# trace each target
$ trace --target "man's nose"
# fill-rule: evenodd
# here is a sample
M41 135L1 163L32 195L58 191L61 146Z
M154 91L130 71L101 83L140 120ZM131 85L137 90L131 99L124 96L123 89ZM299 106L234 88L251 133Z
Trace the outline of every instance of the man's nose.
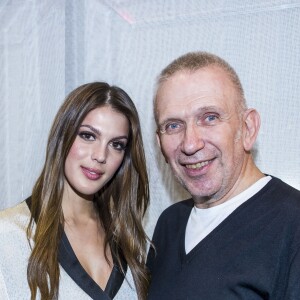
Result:
M204 143L203 129L199 126L197 124L193 123L194 124L187 124L186 127L183 138L182 145L182 152L183 152L187 155L192 155L198 151L204 148L205 142Z

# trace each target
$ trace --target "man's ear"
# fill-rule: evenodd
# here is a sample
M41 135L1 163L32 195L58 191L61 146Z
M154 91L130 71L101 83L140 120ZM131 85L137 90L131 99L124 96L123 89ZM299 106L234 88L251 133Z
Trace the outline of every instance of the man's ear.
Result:
M168 161L163 151L161 144L160 136L158 132L156 132L156 137L157 143L165 159L165 162L168 163Z
M252 148L256 140L259 131L260 125L260 116L258 112L254 109L250 108L244 112L243 121L244 128L243 135L243 141L244 149L249 152Z

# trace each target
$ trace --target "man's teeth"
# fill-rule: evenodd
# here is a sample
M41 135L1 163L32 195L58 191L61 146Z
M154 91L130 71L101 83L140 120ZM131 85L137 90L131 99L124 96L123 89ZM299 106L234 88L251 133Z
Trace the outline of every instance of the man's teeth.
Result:
M197 169L205 166L209 164L209 161L204 161L206 162L203 162L195 164L186 165L187 168L192 169Z

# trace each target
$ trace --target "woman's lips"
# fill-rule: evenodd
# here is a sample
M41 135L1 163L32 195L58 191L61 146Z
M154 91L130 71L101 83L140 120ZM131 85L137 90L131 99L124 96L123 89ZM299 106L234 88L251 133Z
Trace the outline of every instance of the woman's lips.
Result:
M81 167L83 173L88 179L93 180L98 180L102 175L102 174L99 170L91 168Z

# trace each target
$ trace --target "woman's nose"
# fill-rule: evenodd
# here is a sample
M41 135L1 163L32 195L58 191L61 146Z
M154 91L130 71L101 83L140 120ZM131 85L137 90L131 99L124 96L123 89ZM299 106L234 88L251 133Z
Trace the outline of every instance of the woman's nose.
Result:
M92 156L92 160L94 160L98 162L99 163L105 164L106 163L107 155L107 147L106 147L103 145L98 145L97 143L93 149Z

